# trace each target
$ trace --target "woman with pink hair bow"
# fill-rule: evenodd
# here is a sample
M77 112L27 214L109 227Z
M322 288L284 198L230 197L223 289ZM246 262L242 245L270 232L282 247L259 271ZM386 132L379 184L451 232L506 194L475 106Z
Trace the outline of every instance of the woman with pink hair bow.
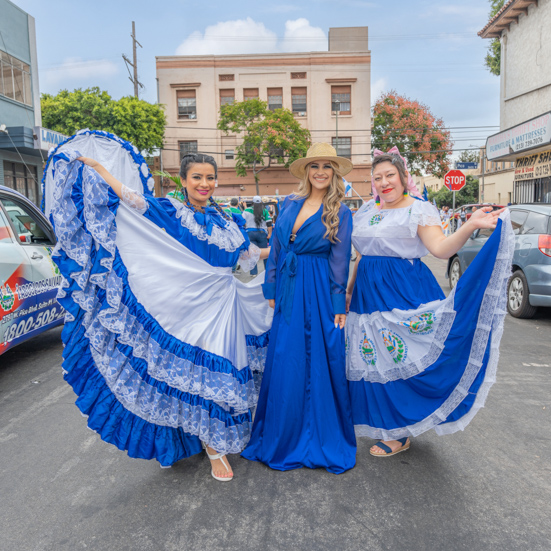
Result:
M464 429L484 402L495 376L505 311L506 289L514 246L514 239L508 213L505 209L492 212L491 207L480 209L449 238L443 234L439 214L433 205L422 200L398 150L395 146L387 154L375 149L372 170L373 200L363 205L354 218L352 242L359 255L347 289L348 318L346 325L347 372L356 436L367 436L381 440L369 450L375 457L388 457L410 448L410 438L431 429L442 435ZM495 229L492 235L447 298L429 269L420 259L428 253L443 259L452 257L477 229Z

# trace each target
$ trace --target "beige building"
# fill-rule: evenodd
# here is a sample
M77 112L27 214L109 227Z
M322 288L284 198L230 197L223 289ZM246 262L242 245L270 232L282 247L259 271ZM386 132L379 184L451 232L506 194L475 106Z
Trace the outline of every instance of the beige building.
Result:
M551 0L509 0L478 34L483 38L501 39L500 90L500 132L488 138L486 145L487 163L484 179L484 201L508 202L505 198L511 198L511 202L551 202L551 33ZM492 174L492 165L501 167ZM515 170L510 164L515 162Z
M216 128L221 104L257 97L268 102L270 108L284 107L293 111L296 117L311 133L313 142L329 142L336 146L340 155L350 158L356 167L347 177L356 191L365 196L370 193L370 133L371 123L370 72L371 56L368 47L367 27L330 28L328 52L231 55L161 56L156 58L156 64L160 103L166 106L167 126L162 157L162 168L174 174L178 172L181 155L192 150L212 154L219 165L217 196L250 196L256 193L252 171L244 179L235 175L235 148L240 142L239 136L226 136ZM288 195L296 188L297 182L283 165L269 167L260 174L260 195ZM168 185L163 190L163 195L169 190Z

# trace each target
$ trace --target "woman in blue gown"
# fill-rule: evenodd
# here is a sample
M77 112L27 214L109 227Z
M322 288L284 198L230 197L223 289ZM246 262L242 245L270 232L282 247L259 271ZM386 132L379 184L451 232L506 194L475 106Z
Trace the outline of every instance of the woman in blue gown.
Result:
M351 161L336 156L335 150L327 144L313 144L306 157L291 164L291 173L302 180L298 194L285 199L273 233L271 251L268 261L264 295L275 309L264 374L250 442L242 454L245 458L262 462L274 469L287 470L303 467L315 468L322 467L333 473L341 473L355 466L356 448L345 371L344 323L345 319L345 294L350 262L352 218L350 210L340 202L344 195L342 176L352 169Z
M185 188L186 203L173 199L155 199L141 187L140 177L148 173L145 163L136 165L137 152L126 142L102 132L82 132L52 155L46 171L46 207L59 239L53 257L66 279L58 299L68 312L64 332L64 377L78 395L77 406L88 419L88 426L100 434L101 438L136 458L157 459L163 467L200 452L205 446L213 467L211 473L217 480L230 481L233 475L225 454L241 452L249 439L258 381L264 364L271 315L262 303L261 287L245 286L231 276L231 267L238 261L247 270L269 252L250 245L241 216L228 217L210 198L215 188L216 164L213 158L199 154L183 157L180 174ZM81 154L98 156L127 186L123 184L95 160Z
M352 240L358 256L347 294L350 305L346 328L347 350L347 371L356 435L380 439L369 452L376 457L388 457L410 448L411 438L433 428L439 434L448 434L464 429L483 404L494 381L505 312L506 286L510 272L514 240L507 212L482 209L452 235L445 238L436 207L414 195L418 193L397 148L386 154L375 150L372 171L374 200L362 206L355 216ZM430 251L437 258L448 258L454 255L477 228L497 228L447 298L429 269L420 259Z

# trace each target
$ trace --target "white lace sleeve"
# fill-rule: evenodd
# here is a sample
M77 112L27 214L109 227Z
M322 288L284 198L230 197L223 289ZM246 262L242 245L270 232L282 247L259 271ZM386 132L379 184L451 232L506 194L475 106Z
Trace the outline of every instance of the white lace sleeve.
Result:
M129 188L123 184L121 192L122 194L122 201L128 206L142 215L146 212L148 208L148 204L144 197L139 193Z
M259 247L252 243L251 242L248 249L241 252L239 258L239 264L244 271L248 272L255 267L260 257L261 251Z
M411 236L414 237L417 233L417 226L438 226L442 229L442 224L440 216L435 206L431 203L425 201L415 200L411 210L409 221L409 225Z

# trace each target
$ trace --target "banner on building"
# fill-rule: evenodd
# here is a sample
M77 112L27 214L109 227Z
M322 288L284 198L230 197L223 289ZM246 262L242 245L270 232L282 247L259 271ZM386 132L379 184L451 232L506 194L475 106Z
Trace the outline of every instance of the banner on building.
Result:
M551 112L542 115L489 137L486 143L486 151L487 159L491 161L517 153L543 146L551 143Z
M550 177L551 175L551 150L546 151L520 158L516 160L515 173L514 182Z

